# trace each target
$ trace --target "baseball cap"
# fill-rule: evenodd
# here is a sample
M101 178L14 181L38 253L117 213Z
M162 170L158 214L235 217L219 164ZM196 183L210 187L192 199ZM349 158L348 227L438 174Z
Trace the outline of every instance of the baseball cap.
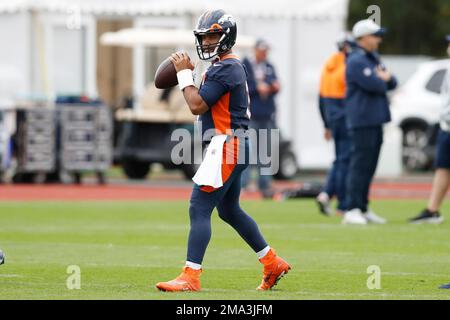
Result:
M382 36L386 33L386 29L381 27L372 20L370 19L365 19L367 20L362 20L356 23L353 28L353 36L357 39L369 35Z
M255 48L263 50L269 50L270 48L270 44L269 46L268 42L263 39L258 39L255 44Z

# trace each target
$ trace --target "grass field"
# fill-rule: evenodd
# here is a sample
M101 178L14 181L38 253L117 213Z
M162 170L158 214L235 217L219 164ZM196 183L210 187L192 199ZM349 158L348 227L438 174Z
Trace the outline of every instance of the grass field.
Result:
M254 254L229 226L213 215L213 237L206 255L202 280L203 292L183 294L159 293L154 287L155 282L169 280L178 275L184 262L188 229L187 201L163 202L30 202L26 203L0 202L0 246L6 255L6 264L0 266L0 299L406 299L450 299L450 290L438 290L439 285L450 282L450 224L414 226L406 224L405 220L423 207L424 201L377 201L372 207L391 221L387 226L341 226L339 218L326 218L319 215L313 201L297 201L282 203L256 201L243 203L243 207L255 218L269 243L292 265L293 269L272 292L258 292L254 290L260 281L262 269ZM68 290L66 285L68 265L78 265L81 269L81 290ZM369 290L365 284L369 276L366 272L369 265L378 265L382 272L380 290ZM443 211L450 212L450 206L447 202Z

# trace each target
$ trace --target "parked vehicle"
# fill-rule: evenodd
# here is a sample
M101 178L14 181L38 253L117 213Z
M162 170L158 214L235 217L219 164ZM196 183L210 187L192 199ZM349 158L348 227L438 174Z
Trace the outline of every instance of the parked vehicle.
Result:
M119 109L116 113L117 131L117 141L114 158L120 163L126 176L131 179L145 179L149 173L151 164L156 163L162 164L167 169L181 169L187 179L192 178L198 167L199 160L175 166L171 157L172 149L178 142L171 139L172 132L177 129L184 128L193 133L195 118L184 103L184 99L180 91L176 88L159 90L151 82L140 100L140 109ZM194 149L194 139L190 147Z
M403 133L403 165L409 171L421 171L431 169L434 159L437 134L439 126L439 118L441 103L441 92L443 81L450 63L450 59L422 63L410 79L393 95L391 107L393 120L395 124L401 128Z

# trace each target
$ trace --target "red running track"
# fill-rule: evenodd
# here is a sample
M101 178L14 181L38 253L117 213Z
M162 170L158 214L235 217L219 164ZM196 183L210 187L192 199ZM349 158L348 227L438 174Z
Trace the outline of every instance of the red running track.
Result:
M96 200L107 201L161 200L186 200L190 198L191 190L190 186L152 186L117 184L105 185L107 186L89 185L74 186L72 185L4 185L0 186L0 201L92 201ZM427 199L431 190L431 184L427 183L374 183L371 193L373 199ZM259 193L243 193L242 199L260 199ZM296 185L291 183L287 185L277 184L277 189L291 188Z

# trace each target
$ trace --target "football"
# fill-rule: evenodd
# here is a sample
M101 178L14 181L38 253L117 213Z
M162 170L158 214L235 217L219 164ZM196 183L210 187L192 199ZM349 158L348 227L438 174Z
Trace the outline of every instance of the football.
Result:
M161 89L167 89L175 86L178 85L177 73L173 64L170 60L170 56L169 58L165 59L159 66L155 74L155 84L156 88Z
M5 261L5 257L3 252L2 251L1 249L0 251L0 265L2 265Z

